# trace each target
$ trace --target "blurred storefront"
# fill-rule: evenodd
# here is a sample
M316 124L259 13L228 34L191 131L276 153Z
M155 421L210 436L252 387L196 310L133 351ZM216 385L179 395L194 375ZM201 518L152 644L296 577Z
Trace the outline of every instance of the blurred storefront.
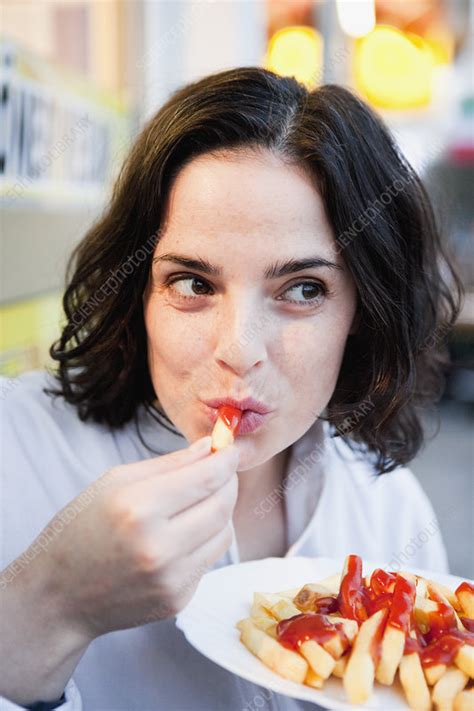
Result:
M466 304L450 344L456 365L449 384L452 396L474 401L474 365L471 358L474 335L474 210L471 195L474 162L472 48L473 3L468 0L248 0L86 0L2 0L2 130L0 166L2 273L0 308L3 322L0 358L0 370L10 375L47 363L47 348L59 332L60 300L66 257L103 208L125 152L137 130L176 87L211 72L238 65L264 65L282 74L292 74L312 88L328 81L350 86L382 113L414 167L422 174L440 209L450 247L457 254L467 291Z

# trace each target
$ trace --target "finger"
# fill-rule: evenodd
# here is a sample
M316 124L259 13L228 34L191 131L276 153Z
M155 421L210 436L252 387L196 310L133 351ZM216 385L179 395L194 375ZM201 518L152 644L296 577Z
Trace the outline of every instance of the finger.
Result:
M236 447L232 446L212 454L202 459L190 463L176 470L154 477L149 477L134 484L133 489L130 493L140 509L140 513L143 518L160 516L162 518L169 518L211 496L223 486L236 472L239 454Z
M213 537L200 546L178 563L178 573L180 572L180 568L184 571L194 572L194 577L201 576L217 561L221 558L230 547L232 542L233 535L230 522L226 527Z
M160 597L158 604L161 618L177 614L187 605L194 595L202 576L206 573L216 560L219 560L230 546L232 541L232 530L230 525L190 556L180 560L169 573L169 601L163 605Z
M171 518L167 525L167 536L172 543L173 548L180 557L191 552L215 536L222 530L227 527L232 518L232 514L236 503L238 491L238 482L237 475L234 475L221 489L211 496Z
M167 473L181 467L203 458L211 453L211 437L207 436L197 440L189 446L185 448L154 459L148 460L146 469L148 475L148 468L150 475Z
M118 468L120 479L123 483L127 483L131 481L144 480L152 476L166 473L170 471L174 471L182 467L204 458L210 454L211 440L209 435L198 440L188 447L158 457L154 457L147 460L142 460Z

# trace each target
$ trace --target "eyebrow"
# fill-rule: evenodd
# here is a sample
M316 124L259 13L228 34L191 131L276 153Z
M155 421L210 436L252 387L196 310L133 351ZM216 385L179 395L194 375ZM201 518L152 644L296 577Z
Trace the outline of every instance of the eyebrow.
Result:
M270 266L265 272L265 279L273 279L304 270L314 268L320 268L324 267L337 270L344 271L343 267L336 263L321 257L316 256L302 259L292 259L278 262ZM169 261L173 263L178 264L192 270L200 271L211 276L221 276L223 272L221 268L211 264L208 260L197 258L190 258L183 255L172 253L166 253L153 259L153 263L161 261Z

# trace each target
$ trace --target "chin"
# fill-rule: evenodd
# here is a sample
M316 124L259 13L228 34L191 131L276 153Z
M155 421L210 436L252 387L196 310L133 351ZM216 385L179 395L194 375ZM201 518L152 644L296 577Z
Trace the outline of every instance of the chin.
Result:
M235 443L239 450L240 454L238 472L244 472L252 469L268 461L273 455L273 453L266 453L257 442L249 437L238 437Z

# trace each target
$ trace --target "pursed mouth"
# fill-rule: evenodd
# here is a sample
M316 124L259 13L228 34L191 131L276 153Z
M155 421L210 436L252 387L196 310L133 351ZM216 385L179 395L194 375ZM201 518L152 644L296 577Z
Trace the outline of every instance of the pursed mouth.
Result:
M204 400L204 403L217 411L220 406L230 406L240 410L244 413L249 412L264 415L268 414L273 410L271 408L261 401L259 401L252 397L248 397L240 399L229 397L222 398L216 398L209 400Z
M259 412L249 409L242 410L242 415L237 435L237 438L242 435L250 434L260 428L267 420L269 416L273 411L263 412ZM205 403L206 405L206 412L213 427L219 415L218 408Z

